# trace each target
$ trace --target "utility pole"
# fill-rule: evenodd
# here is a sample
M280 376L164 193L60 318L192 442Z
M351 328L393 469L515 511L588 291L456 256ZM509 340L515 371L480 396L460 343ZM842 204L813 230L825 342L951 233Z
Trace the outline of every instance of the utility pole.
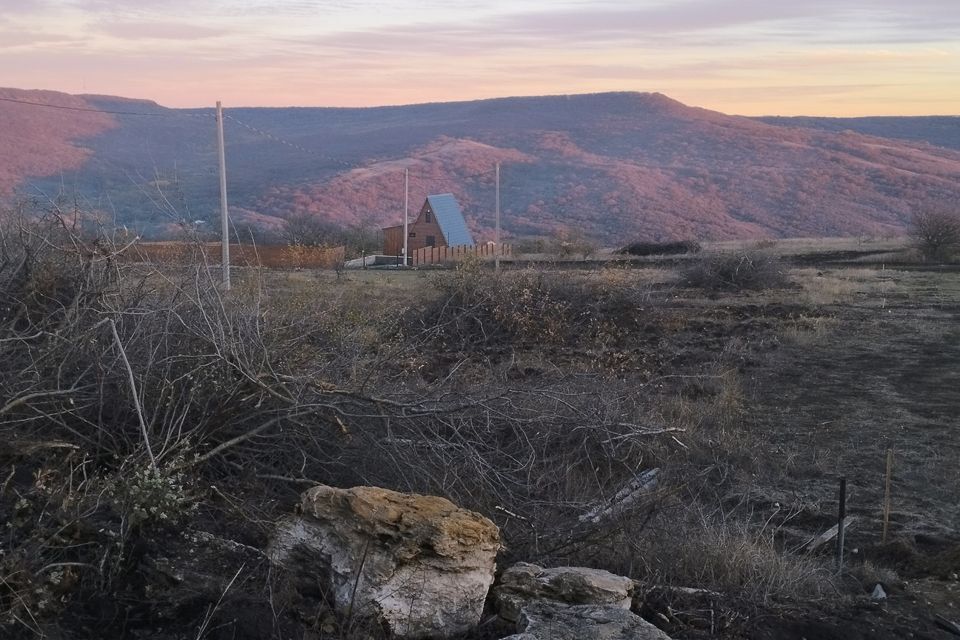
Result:
M403 235L403 265L404 267L408 266L408 227L409 183L409 169L404 169L404 212Z
M217 100L216 107L216 115L218 138L219 164L221 215L221 253L223 284L225 290L231 290L229 245L229 231L228 210L225 155L223 117L221 102Z
M495 185L496 183L495 196L496 203L495 212L495 248L494 252L495 258L495 272L499 273L500 269L500 255L501 251L500 236L500 163L496 162L496 176Z

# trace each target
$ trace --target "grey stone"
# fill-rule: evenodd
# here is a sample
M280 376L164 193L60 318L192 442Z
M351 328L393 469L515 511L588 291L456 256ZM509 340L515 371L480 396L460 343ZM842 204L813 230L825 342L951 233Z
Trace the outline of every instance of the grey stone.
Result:
M518 623L521 632L502 640L671 640L668 636L656 627L629 611L617 606L605 605L580 605L570 606L555 602L533 602L524 607Z
M533 564L519 563L504 571L494 589L494 598L498 613L502 618L514 622L518 621L522 609L527 603L537 601L550 601L574 605L608 605L626 610L630 608L634 584L632 580L603 570L580 567L560 567L545 569Z
M493 581L496 555L500 547L499 530L488 518L458 507L444 498L400 493L374 487L358 487L347 490L318 485L302 494L301 515L281 522L268 550L269 559L297 575L309 577L324 588L341 614L369 618L389 627L393 638L442 638L463 633L479 623L488 590Z

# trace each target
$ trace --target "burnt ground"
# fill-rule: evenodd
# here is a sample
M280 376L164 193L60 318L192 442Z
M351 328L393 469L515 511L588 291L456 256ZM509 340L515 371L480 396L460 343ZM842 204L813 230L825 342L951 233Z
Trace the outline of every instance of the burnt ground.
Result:
M724 486L729 504L770 517L781 550L802 556L804 545L836 524L838 478L847 477L847 513L858 520L847 532L845 574L835 577L835 598L816 598L806 603L738 603L735 596L726 602L674 603L670 617L682 610L699 612L699 623L664 625L674 638L716 637L765 639L956 638L936 623L936 615L960 623L960 387L960 273L914 264L899 268L835 262L847 256L828 255L790 272L790 288L744 293L714 293L678 288L671 281L653 285L652 302L640 318L630 309L605 309L627 332L621 343L597 353L563 347L526 346L526 353L549 361L550 366L534 368L534 376L551 367L573 370L592 365L639 381L735 370L744 396L739 418L740 442L721 452L736 478ZM886 450L893 450L892 508L887 543L881 544ZM666 384L662 399L678 393L686 399L718 393L702 383L683 380ZM868 595L879 582L890 596L877 604ZM831 564L832 543L814 553ZM502 349L501 360L516 355L512 349ZM717 620L703 621L704 610Z
M874 277L888 284L881 292L852 292L848 298L817 306L817 313L831 318L830 328L817 334L784 341L770 357L745 372L749 403L744 426L764 452L764 464L750 495L761 509L783 508L793 514L780 530L785 546L795 546L836 523L838 478L845 475L848 482L847 510L860 521L847 535L849 566L853 571L865 561L897 574L885 581L891 598L881 606L862 603L836 611L785 612L782 620L758 620L756 628L743 630L748 638L801 638L954 637L932 622L936 613L957 622L960 616L960 427L960 275L925 271L877 271ZM886 449L894 452L889 542L881 544Z
M847 514L858 519L847 533L845 573L831 578L836 584L835 596L799 603L738 603L735 596L727 602L674 604L672 611L708 611L726 623L673 624L663 627L675 638L717 637L763 639L956 638L936 623L935 615L960 623L960 377L960 273L913 264L896 269L858 264L838 265L831 253L823 264L791 271L792 286L785 289L744 293L712 293L680 288L669 282L654 285L649 307L638 317L632 309L604 309L626 333L620 342L596 353L574 348L527 345L520 352L549 362L530 370L535 377L552 368L568 370L596 367L643 383L659 377L681 377L734 369L744 393L737 444L722 452L736 477L725 486L728 503L771 518L782 551L802 555L804 545L836 524L838 478L847 477ZM881 544L886 450L893 450L892 508L887 544ZM718 393L702 383L683 380L665 383L662 399L678 393L686 399ZM487 354L506 361L519 353L502 345ZM879 604L868 595L879 582L890 596ZM814 554L831 563L832 543Z
M512 384L576 371L603 384L628 383L648 391L656 379L665 379L655 402L682 396L682 406L718 404L707 417L687 416L691 428L679 437L689 445L665 443L664 465L729 466L721 488L730 503L744 505L770 523L784 555L796 555L803 544L836 523L838 476L848 477L848 513L860 520L847 534L847 569L830 596L759 603L727 591L716 601L669 604L675 621L685 609L698 623L667 625L673 638L802 639L928 638L932 640L956 638L937 624L935 615L960 623L960 433L960 273L917 268L887 269L822 264L790 272L790 288L747 293L714 293L678 288L670 272L652 276L649 292L608 301L595 316L610 318L611 326L585 323L577 338L547 345L505 337L471 348L471 361L486 377L492 365ZM319 618L316 601L279 620L272 607L268 566L260 553L277 513L287 513L300 485L276 497L255 482L231 488L231 495L247 495L239 519L231 499L212 489L181 535L153 535L127 557L137 565L122 574L130 581L107 586L80 581L82 592L50 629L73 629L58 637L193 637L240 567L250 575L234 586L218 617L230 622L208 637L267 638L281 628L293 638L305 619ZM14 454L17 474L2 475L9 513L7 538L29 533L37 514L16 504L13 491L36 494L47 460ZM431 366L397 365L399 373L468 385L474 380L461 347L429 353ZM97 512L63 544L109 545L109 532L118 526L115 512ZM710 459L698 459L696 426L735 421L737 443L717 445ZM889 541L880 543L886 449L895 453ZM365 274L378 292L419 289L417 275L409 277ZM581 273L585 277L632 283L646 276L639 271ZM730 411L724 410L724 383L711 373L735 371ZM376 299L356 276L349 288L330 289ZM157 617L183 622L178 628L147 630ZM881 581L890 598L873 604L867 594ZM62 580L84 577L79 569L67 569ZM653 417L677 418L654 405ZM21 593L47 593L26 583ZM830 548L817 553L829 561Z

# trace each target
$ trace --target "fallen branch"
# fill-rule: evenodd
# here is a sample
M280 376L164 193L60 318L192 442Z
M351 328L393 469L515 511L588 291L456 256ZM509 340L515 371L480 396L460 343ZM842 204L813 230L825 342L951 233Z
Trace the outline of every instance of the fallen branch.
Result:
M0 415L5 414L17 407L33 400L41 398L67 395L76 392L78 388L72 388L63 390L52 390L32 393L21 396L10 401L2 407L0 407Z
M606 504L598 505L578 518L581 523L588 522L595 524L613 515L615 511L622 511L637 502L656 487L660 468L655 468L643 472L614 495L612 499Z
M106 318L95 325L91 328L96 328L102 324L109 324L115 342L125 366L128 376L132 396L139 422L145 447L151 463L151 467L155 470L158 468L157 463L150 444L148 432L137 390L135 377L125 350L116 328L116 324L112 318Z
M935 615L934 620L938 626L951 633L960 636L960 625L939 615Z

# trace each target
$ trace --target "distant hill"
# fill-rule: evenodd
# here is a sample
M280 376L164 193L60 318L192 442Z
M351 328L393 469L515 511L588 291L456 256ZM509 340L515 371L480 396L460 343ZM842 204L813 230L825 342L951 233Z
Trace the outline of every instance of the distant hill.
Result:
M12 99L65 108L28 107L10 102L0 101L0 193L9 193L32 177L53 175L80 168L90 157L93 152L88 148L73 141L91 138L119 125L108 115L75 110L89 108L88 102L81 98L51 91L25 91L0 88L0 99Z
M899 233L916 207L929 200L960 202L960 118L750 119L687 106L660 94L611 93L517 98L376 108L228 108L226 130L230 200L240 222L274 227L290 217L313 216L339 224L375 226L400 222L404 168L410 171L412 211L428 193L453 192L463 204L468 221L479 238L489 237L494 203L493 165L502 162L503 228L516 235L543 235L565 230L611 243L631 239L713 239ZM115 112L108 114L0 102L0 192L45 202L61 198L98 211L107 219L153 233L170 229L178 220L215 220L218 195L213 109L173 110L146 101L3 89L0 97Z
M874 136L928 143L935 146L960 150L960 116L929 116L895 117L879 117L837 118L815 117L763 117L756 120L775 125L811 128L831 132L849 131Z

